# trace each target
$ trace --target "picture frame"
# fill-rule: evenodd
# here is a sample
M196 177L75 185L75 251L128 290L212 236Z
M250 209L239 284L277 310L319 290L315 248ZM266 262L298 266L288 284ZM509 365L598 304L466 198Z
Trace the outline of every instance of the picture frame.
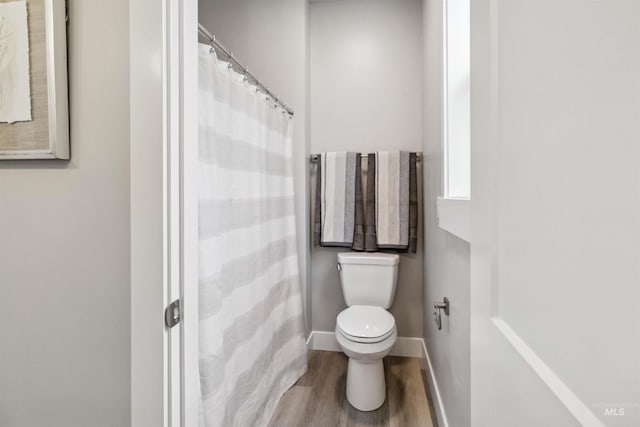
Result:
M68 81L67 66L67 13L65 0L26 0L29 43L29 67L31 111L31 120L21 121L12 123L0 122L0 160L35 159L70 159L69 128ZM0 0L0 5L11 2L16 0Z

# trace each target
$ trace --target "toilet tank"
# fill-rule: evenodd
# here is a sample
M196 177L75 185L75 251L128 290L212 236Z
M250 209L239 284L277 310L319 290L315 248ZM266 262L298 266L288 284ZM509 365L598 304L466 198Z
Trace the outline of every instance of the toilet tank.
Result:
M338 267L340 274L342 289L347 306L358 305L370 305L382 307L388 309L393 302L396 290L399 258L398 254L345 252L338 254Z

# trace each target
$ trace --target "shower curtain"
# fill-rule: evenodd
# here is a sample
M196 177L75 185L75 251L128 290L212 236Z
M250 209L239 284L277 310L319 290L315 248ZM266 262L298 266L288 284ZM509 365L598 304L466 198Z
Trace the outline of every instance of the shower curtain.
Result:
M201 426L261 426L267 424L281 396L306 371L307 359L304 336L295 224L291 126L292 119L263 95L212 53L209 46L199 45L199 161L200 172L199 217L199 281L200 338L199 359L201 394Z

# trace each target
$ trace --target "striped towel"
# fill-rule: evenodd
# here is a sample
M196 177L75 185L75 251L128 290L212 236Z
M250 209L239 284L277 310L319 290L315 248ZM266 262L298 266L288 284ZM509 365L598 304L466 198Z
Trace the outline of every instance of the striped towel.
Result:
M368 156L367 181L366 200L366 209L364 223L365 242L364 246L364 250L368 252L374 252L378 250L376 231L376 187L375 183L376 179L376 153L369 153Z
M417 193L415 161L415 155L408 152L392 151L385 151L376 153L375 172L375 202L377 246L381 249L416 250L417 206ZM412 223L410 228L410 218Z
M326 152L319 155L316 191L316 202L314 226L314 245L348 247L352 247L354 240L356 209L356 182L361 179L359 175L360 167L360 153ZM359 209L362 209L361 197L359 197Z

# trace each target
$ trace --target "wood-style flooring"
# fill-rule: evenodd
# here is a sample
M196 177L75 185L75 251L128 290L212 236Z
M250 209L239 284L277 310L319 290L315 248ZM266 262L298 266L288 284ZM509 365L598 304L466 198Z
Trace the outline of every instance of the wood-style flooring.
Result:
M418 359L414 358L394 357L387 356L384 360L384 365L387 388L387 397L382 407L377 410L369 412L361 412L351 407L346 398L346 379L348 359L342 352L310 351L308 371L293 387L284 394L271 419L270 427L323 427L346 426L435 427L425 389Z

